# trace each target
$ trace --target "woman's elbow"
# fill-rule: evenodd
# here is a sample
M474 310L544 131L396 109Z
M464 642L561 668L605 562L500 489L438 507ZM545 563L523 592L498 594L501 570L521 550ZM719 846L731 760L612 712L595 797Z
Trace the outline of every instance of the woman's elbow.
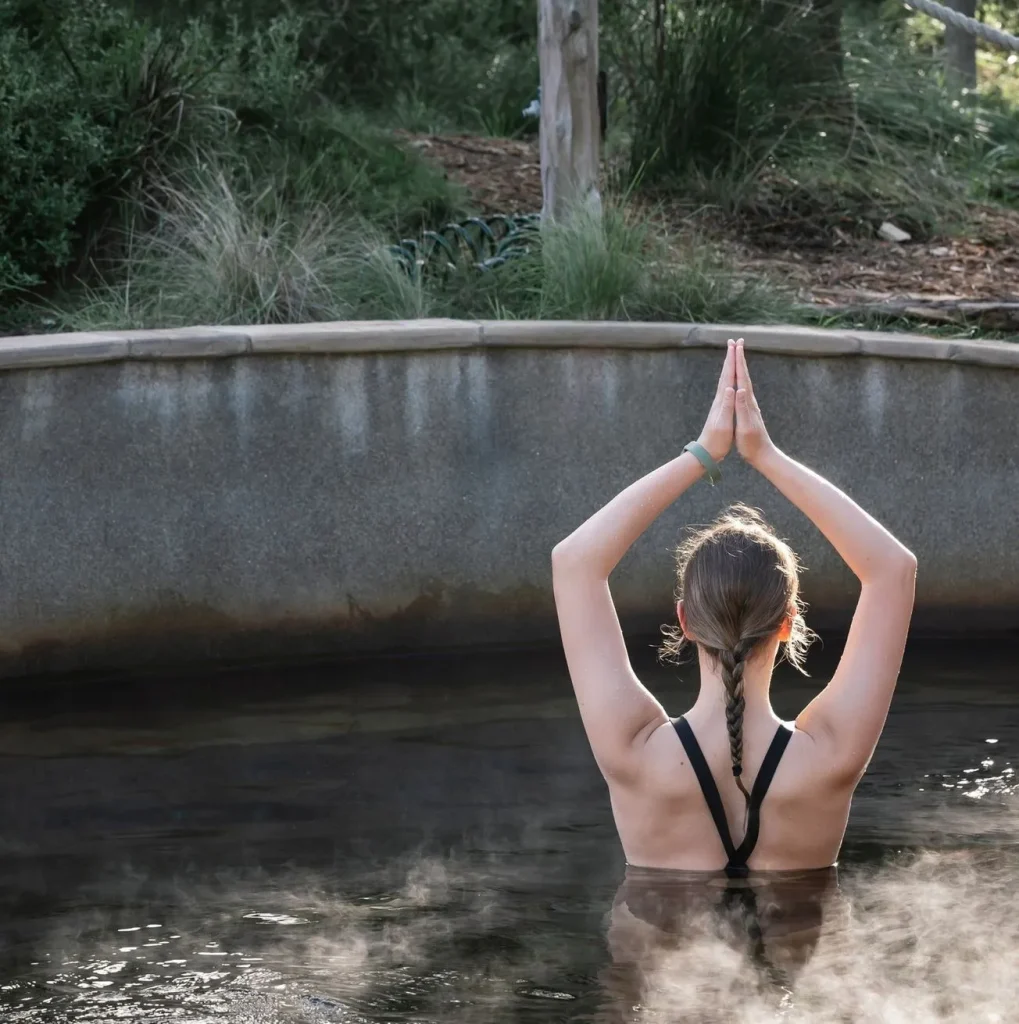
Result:
M916 555L909 549L903 546L900 557L901 566L900 567L904 575L915 579L918 563Z
M551 563L554 572L562 569L569 563L576 560L575 545L571 544L569 536L556 544L553 548L551 554Z
M555 545L552 551L551 560L553 576L575 575L580 572L587 574L593 571L597 571L597 561L593 553L580 542L573 534Z
M878 578L892 583L905 585L912 588L915 584L917 569L917 559L914 553L904 546L900 546L899 550L893 555L886 558L883 563Z
M916 555L903 545L897 543L893 549L886 551L872 561L866 570L856 573L862 585L886 588L891 587L898 591L903 588L915 588L917 565Z

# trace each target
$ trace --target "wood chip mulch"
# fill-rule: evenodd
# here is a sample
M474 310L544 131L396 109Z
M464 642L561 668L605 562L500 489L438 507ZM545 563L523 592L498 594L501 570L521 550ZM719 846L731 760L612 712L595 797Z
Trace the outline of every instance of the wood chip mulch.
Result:
M542 204L540 158L537 141L454 136L419 135L397 132L397 136L425 158L441 166L449 179L465 187L481 215L535 213L540 211Z

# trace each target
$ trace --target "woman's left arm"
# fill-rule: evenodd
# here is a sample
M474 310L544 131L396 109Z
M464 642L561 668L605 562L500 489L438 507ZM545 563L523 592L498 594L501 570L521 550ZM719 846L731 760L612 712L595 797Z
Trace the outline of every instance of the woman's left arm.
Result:
M668 719L662 707L632 671L607 578L629 548L648 526L705 472L698 458L686 452L626 488L554 548L552 555L554 592L563 644L581 715L596 760L605 776L620 779L633 775L637 762L636 754L653 731ZM730 340L716 394L699 442L717 462L729 452L733 436L735 389L735 345Z

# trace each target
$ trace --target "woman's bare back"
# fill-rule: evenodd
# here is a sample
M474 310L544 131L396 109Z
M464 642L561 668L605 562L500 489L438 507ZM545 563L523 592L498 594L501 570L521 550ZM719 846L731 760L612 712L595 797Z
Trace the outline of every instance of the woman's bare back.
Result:
M715 871L724 869L729 859L691 761L671 721L653 731L645 746L641 774L629 784L609 783L611 803L627 863L644 867ZM807 870L834 865L847 823L853 786L827 771L814 740L804 731L793 728L760 807L758 837L745 863L753 871ZM686 716L720 796L731 841L738 848L745 837L748 804L733 780L724 726L713 729ZM745 732L746 782L752 793L767 752L782 724L776 719L747 725Z

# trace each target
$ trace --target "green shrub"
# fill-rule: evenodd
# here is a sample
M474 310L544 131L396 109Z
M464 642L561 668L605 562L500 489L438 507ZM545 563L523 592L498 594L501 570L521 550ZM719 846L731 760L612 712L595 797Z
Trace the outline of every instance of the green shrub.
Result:
M348 216L362 216L394 232L413 231L461 212L463 197L441 174L357 115L340 111L320 94L325 70L302 56L302 20L285 15L246 31L237 18L227 22L217 37L205 22L192 21L179 28L156 29L105 3L43 7L18 0L0 0L0 213L0 294L55 282L67 275L88 277L95 262L108 275L125 235L139 236L163 182L169 180L174 201L180 198L176 170L200 164L219 167L231 187L243 193L279 187L283 203L310 202L309 195L325 195Z
M546 228L531 252L482 277L467 303L472 315L505 318L745 322L772 322L793 316L790 298L770 287L738 276L706 247L670 248L664 226L659 227L647 210L609 203L600 218L588 211L580 211L569 219Z
M819 21L801 4L776 0L766 3L724 0L708 4L692 0L625 0L607 20L605 39L606 58L625 90L632 117L632 173L641 173L646 181L693 172L713 173L759 159L764 151L803 120L821 112L831 99L831 80L838 75L836 61L813 58L821 46Z
M533 98L538 82L536 38L537 18L533 0L493 0L473 5L457 0L292 0L282 8L288 18L301 24L298 46L301 58L320 73L321 92L332 102L369 109L376 118L397 119L401 127L425 131L437 125L465 130L510 133L534 128L521 117L521 109ZM213 38L246 37L280 17L281 5L264 0L182 0L170 6L151 0L135 0L135 6L154 22L178 26L199 17Z
M198 323L219 324L286 323L404 315L413 291L405 275L395 274L384 256L384 237L368 219L354 212L366 201L364 194L354 203L348 195L318 186L315 169L303 168L304 177L291 181L264 168L246 173L203 163L162 182L146 197L141 216L133 217L112 260L100 265L101 279L73 290L51 311L62 328L77 329L176 326ZM322 173L325 182L335 182L335 175Z
M472 48L460 37L453 35L436 39L426 63L405 82L396 95L417 108L442 114L453 128L491 136L510 137L537 130L536 122L524 119L522 111L536 95L539 77L536 39L522 45L494 39L483 48ZM420 126L405 122L404 126L412 129Z
M0 0L0 223L0 291L37 284L81 256L89 237L105 224L119 198L151 176L179 147L222 133L223 112L197 93L205 71L189 62L185 44L145 30L122 11L99 2L84 6L56 5L41 16L39 7L14 0Z
M348 214L362 217L390 234L398 235L450 220L465 210L467 199L461 189L446 179L442 170L423 160L410 149L397 143L388 133L371 124L364 114L327 105L295 118L274 132L249 125L241 134L232 157L240 178L249 189L258 187L258 182L274 181L290 200L299 201L309 196L328 197L331 204L343 207Z
M22 55L26 45L23 34L5 27L0 33L0 173L0 297L8 290L38 283L44 274L68 262L74 241L73 227L90 196L89 179L103 164L107 154L105 133L89 116L83 116L74 100L78 87L71 76L49 68L42 61L26 62Z

